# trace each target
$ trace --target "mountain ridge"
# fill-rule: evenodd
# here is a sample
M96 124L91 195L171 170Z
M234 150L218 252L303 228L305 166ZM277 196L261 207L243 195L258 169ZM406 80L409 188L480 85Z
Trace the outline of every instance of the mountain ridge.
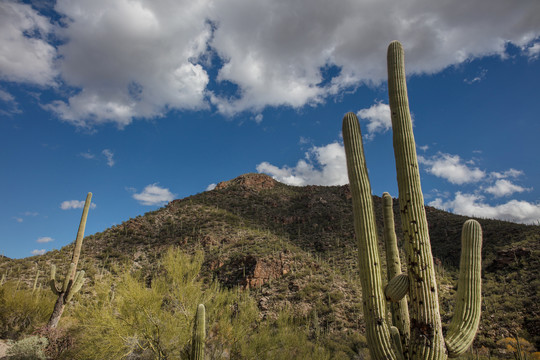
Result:
M116 265L124 263L145 273L149 283L156 272L159 256L170 246L178 246L188 253L201 248L205 253L203 275L209 279L216 279L224 286L248 289L256 299L262 316L274 316L282 306L291 307L297 316L311 319L316 316L321 327L338 340L347 334L344 346L354 346L349 334L364 333L353 224L351 195L348 185L295 187L280 183L265 174L245 174L218 184L215 189L173 201L161 208L86 237L83 244L80 267L86 270L91 283L100 271L113 272ZM476 348L496 349L498 340L518 334L538 346L540 329L538 282L535 273L539 267L540 241L540 226L517 224L498 220L478 219L484 230L483 262L484 300L481 324L475 344ZM459 259L461 225L468 218L426 206L427 215L437 273L443 323L448 324L453 304ZM24 259L0 259L0 274L12 267L11 277L18 276L30 286L38 269L42 273L39 282L45 284L50 264L63 266L68 260L71 244L59 250ZM382 204L380 196L373 196L379 236L382 240ZM393 199L398 240L401 236L398 200ZM384 251L380 240L381 263L385 263Z

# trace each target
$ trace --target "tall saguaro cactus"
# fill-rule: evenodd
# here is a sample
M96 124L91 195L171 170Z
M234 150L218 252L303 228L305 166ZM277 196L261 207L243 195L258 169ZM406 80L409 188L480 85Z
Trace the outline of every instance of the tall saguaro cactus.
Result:
M204 360L204 352L206 335L205 316L205 307L203 304L199 304L197 309L192 339L191 360Z
M57 300L47 326L54 329L57 326L66 304L72 299L73 295L80 290L84 282L84 271L77 271L77 267L80 255L89 208L91 203L92 193L88 193L86 199L76 239L73 253L68 272L66 274L62 286L57 285L56 280L56 265L51 265L50 286L54 294L58 296Z
M362 138L357 117L352 113L346 114L343 120L343 133L353 205L355 230L359 249L359 261L367 337L372 357L377 360L382 359L445 360L448 356L455 357L464 353L473 341L480 320L481 288L480 276L481 266L481 227L475 220L468 220L464 225L462 235L462 253L456 306L446 339L443 335L438 302L437 287L419 172L406 88L403 50L401 44L396 41L390 44L388 51L388 82L398 185L401 221L403 229L403 241L406 255L407 275L398 273L396 241L392 236L387 204L389 195L384 195L385 221L389 269L392 276L386 288L386 296L382 285L380 263L377 248L377 239L370 186L363 151ZM385 299L403 302L405 293L409 294L409 324L403 319L398 321L394 310L393 325L385 323ZM402 317L406 314L401 311L398 316Z

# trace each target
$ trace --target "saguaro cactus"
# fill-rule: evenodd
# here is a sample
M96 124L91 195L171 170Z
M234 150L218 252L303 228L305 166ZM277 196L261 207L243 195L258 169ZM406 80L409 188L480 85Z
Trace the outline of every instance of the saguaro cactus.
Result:
M73 295L80 290L84 282L84 271L76 271L79 259L83 240L87 217L91 202L92 193L88 193L85 203L76 239L73 253L68 272L67 272L61 287L56 283L56 265L51 265L50 286L54 294L58 296L57 300L47 326L54 329L57 325L64 310L66 304L72 299Z
M359 258L363 296L364 314L371 354L374 359L395 359L440 360L461 355L470 346L477 330L480 315L481 228L476 220L468 220L464 226L462 236L462 251L456 308L445 342L442 331L433 261L416 154L412 125L409 111L404 69L403 50L400 42L391 42L388 51L388 81L398 184L400 210L407 264L407 282L403 274L398 274L391 268L395 266L395 255L389 254L390 271L394 273L386 290L389 299L396 301L403 298L408 286L410 319L410 340L406 324L393 320L396 327L389 327L384 318L385 304L377 248L377 241L370 186L363 151L362 139L358 120L353 113L346 114L343 120L343 132L353 204L355 229L359 250ZM391 240L387 250L394 252L392 243L396 240ZM400 326L401 338L396 335Z
M203 304L199 304L196 314L196 317L193 332L191 354L191 360L204 360L204 353L206 333L205 320L205 307Z

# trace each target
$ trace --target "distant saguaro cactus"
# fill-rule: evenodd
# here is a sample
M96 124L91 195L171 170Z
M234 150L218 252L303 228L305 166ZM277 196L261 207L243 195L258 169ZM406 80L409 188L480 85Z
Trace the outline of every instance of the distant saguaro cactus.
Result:
M197 309L194 327L193 332L191 354L191 360L204 360L204 352L206 335L205 316L205 307L203 304L199 304Z
M359 264L367 338L372 358L377 360L388 359L445 360L448 356L456 357L464 353L473 341L479 324L481 300L481 247L482 235L479 223L474 220L465 221L462 233L462 250L456 307L445 341L440 318L436 279L421 186L407 95L402 45L395 40L388 47L388 82L398 185L401 220L403 228L403 239L407 262L407 277L401 273L395 238L392 233L388 211L389 194L384 196L385 226L385 235L387 246L389 272L392 276L386 288L386 295L382 282L377 236L370 185L365 160L359 123L355 113L347 113L343 120L343 133L349 178L353 202L354 223L359 251ZM393 307L393 324L386 324L386 298L390 301L401 301L398 307ZM409 294L410 321L404 320L406 306L402 306L405 293Z
M88 193L85 203L76 239L71 262L63 282L62 286L57 285L56 280L56 265L51 265L50 286L54 294L58 296L57 300L50 318L46 327L54 328L57 326L66 304L72 299L73 295L80 290L84 282L84 276L85 272L83 270L79 271L76 270L80 255L83 240L87 217L91 202L92 193Z

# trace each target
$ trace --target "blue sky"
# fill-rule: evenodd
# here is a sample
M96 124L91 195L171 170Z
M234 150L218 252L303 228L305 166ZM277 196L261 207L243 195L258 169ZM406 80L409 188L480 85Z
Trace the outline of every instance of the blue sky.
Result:
M539 114L534 110L540 96L540 1L475 0L458 5L441 0L382 1L352 0L259 0L201 1L129 0L0 1L0 252L9 257L21 258L60 248L74 240L86 192L94 193L86 234L91 234L165 205L168 201L209 190L217 183L250 172L264 172L289 185L336 185L348 182L340 133L342 116L349 110L359 114L373 193L379 195L386 191L397 196L386 83L386 46L397 38L405 47L409 94L426 203L455 213L538 224L540 220Z

